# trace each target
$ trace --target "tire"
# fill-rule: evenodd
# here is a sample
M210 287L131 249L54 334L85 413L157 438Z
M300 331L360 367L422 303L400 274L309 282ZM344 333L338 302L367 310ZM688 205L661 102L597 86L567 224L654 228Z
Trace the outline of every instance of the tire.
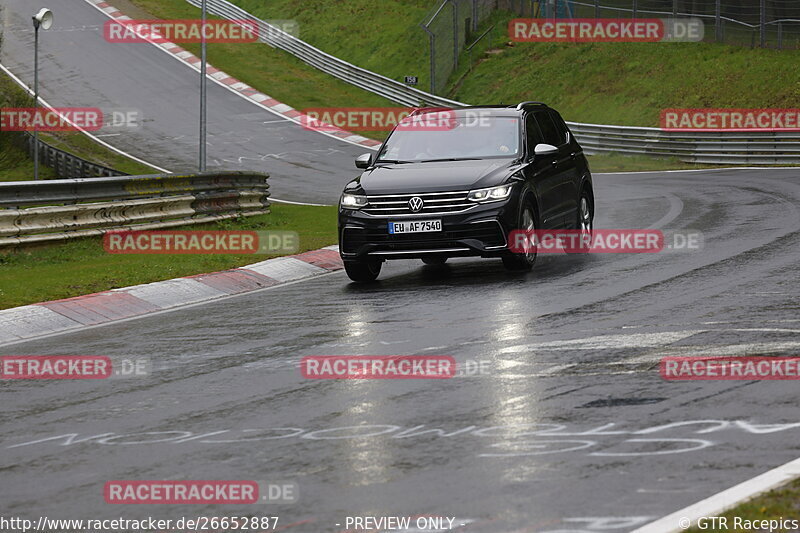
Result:
M512 271L527 271L532 269L536 260L538 250L534 247L522 254L508 253L502 257L503 263L506 269ZM520 211L515 229L531 231L536 230L536 217L534 208L531 201L526 199Z
M371 282L376 280L380 273L382 264L381 261L344 261L344 267L347 274L350 279L355 282Z
M423 263L427 265L444 265L448 258L443 256L430 256L422 258Z
M579 198L578 205L578 210L576 218L576 230L587 233L590 240L593 232L593 204L589 193L587 189L583 189ZM585 254L589 253L589 248L580 248L579 250L573 253Z

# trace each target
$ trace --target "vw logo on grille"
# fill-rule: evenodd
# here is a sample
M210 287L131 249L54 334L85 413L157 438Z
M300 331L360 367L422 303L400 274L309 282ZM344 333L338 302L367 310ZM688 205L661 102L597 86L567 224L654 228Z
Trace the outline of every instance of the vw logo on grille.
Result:
M419 197L415 197L410 198L408 202L409 207L412 212L418 212L423 209L424 204L423 200Z

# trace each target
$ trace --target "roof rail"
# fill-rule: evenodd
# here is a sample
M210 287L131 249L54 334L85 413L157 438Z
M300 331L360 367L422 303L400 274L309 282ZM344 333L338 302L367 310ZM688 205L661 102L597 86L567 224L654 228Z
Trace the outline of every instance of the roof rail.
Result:
M526 102L521 102L516 106L516 110L522 110L524 106L529 104L542 105L546 107L547 107L547 104L537 101L524 101Z

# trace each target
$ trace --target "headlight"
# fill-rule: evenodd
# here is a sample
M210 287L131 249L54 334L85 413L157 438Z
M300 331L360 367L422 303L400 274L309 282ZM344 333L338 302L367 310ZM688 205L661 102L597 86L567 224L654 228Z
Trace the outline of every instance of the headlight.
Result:
M367 205L368 201L366 196L356 195L344 193L340 200L340 206L344 208L351 209L359 209Z
M468 199L475 202L488 202L500 200L508 198L512 189L512 184L505 185L489 188L473 190L469 192Z

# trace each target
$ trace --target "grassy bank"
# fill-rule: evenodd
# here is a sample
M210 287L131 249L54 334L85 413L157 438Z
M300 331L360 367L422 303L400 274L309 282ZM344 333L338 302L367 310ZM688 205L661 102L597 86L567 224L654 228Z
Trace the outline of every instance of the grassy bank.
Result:
M800 520L800 480L796 480L782 488L771 491L759 497L738 506L720 516L727 518L727 528L713 527L708 527L704 529L694 528L687 530L691 533L750 533L756 531L771 531L775 533L781 533L798 530L792 528L786 529L779 528L775 529L757 527L749 527L746 521L777 520ZM734 520L737 516L742 519L738 528Z
M100 237L83 239L14 253L0 253L0 309L38 302L75 296L138 284L227 269L268 259L270 255L131 255L109 254L103 248ZM181 229L201 230L281 230L294 231L299 234L300 252L311 250L336 243L336 208L286 205L272 205L270 214L210 224L190 226Z
M513 14L500 12L491 21L496 27L470 54L463 54L460 60L461 70L453 76L447 96L470 103L508 103L530 100L544 101L562 110L566 120L657 127L660 109L676 107L794 108L800 96L800 73L795 67L800 57L800 51L759 49L709 43L592 43L586 44L514 43L508 46L507 21ZM263 18L290 18L299 21L301 38L331 54L396 79L406 75L420 75L420 88L428 87L428 41L420 24L434 3L426 0L347 0L318 0L311 5L290 0L233 0L236 4ZM162 4L171 4L180 0L170 0ZM142 3L156 0L136 0Z

